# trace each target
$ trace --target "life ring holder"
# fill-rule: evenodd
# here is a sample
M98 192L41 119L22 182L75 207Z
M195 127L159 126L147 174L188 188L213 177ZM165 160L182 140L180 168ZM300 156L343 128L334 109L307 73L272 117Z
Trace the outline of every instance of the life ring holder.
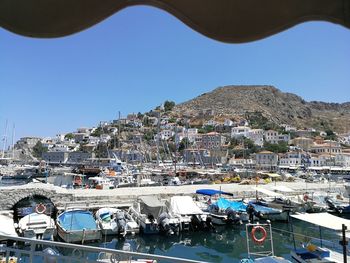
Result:
M35 212L39 214L44 214L46 212L47 208L43 203L38 204L35 208Z
M261 244L266 240L267 236L267 232L264 227L260 226L254 226L252 229L251 234L252 238L255 243ZM262 237L261 238L257 238L256 235L256 231L258 231L262 233Z

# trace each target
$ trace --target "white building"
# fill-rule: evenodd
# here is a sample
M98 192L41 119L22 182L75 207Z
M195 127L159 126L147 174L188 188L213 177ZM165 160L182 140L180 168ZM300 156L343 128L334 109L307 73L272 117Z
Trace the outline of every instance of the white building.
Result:
M335 165L337 166L346 167L350 167L350 153L340 153L342 154L337 154L335 157Z
M324 154L326 153L331 154L338 154L342 153L342 149L340 144L338 142L332 141L326 141L323 143L319 144L315 143L315 144L311 146L311 151L315 153Z
M269 131L265 131L264 136L265 136L265 140L270 143L274 144L278 144L280 142L286 142L288 143L290 139L290 135L288 134L280 134L276 131L272 130L267 130Z
M232 127L234 124L234 122L233 121L229 119L225 119L224 124L224 126Z
M231 130L231 138L237 138L248 137L249 133L251 130L251 128L247 126L236 126L238 127L233 127Z
M156 139L158 135L159 137L159 139L163 140L167 140L173 137L175 133L173 132L175 131L169 130L163 130L158 134L156 135Z
M244 137L245 137L253 141L254 144L259 146L263 146L264 140L264 131L261 129L251 129L250 127L244 126L240 126L236 127L233 127L231 131L231 138L235 138L238 139Z

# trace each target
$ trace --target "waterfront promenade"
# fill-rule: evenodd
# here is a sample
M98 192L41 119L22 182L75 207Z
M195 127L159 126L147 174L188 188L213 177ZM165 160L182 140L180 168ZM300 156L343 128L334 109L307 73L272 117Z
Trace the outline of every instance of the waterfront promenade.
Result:
M77 204L87 203L91 206L107 205L130 204L140 195L158 195L162 198L175 195L189 195L194 194L197 189L210 188L220 190L231 193L237 198L248 197L253 198L255 195L254 185L224 184L196 185L170 186L142 187L119 188L107 190L85 189L66 189L49 184L37 183L29 183L29 184L18 186L0 187L0 211L12 209L15 204L22 199L28 197L35 195L43 196L48 198L58 207L64 207L68 204L72 205ZM283 185L288 187L301 194L306 191L312 192L317 191L328 191L330 187L332 191L344 191L344 187L342 184L330 183L315 183L295 182L277 182L277 185ZM266 185L259 185L259 186L270 190L276 183L271 183Z

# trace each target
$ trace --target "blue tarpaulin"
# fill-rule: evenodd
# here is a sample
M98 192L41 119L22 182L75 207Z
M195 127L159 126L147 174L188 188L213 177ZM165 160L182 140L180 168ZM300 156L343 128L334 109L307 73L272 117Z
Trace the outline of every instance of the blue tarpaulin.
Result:
M213 189L200 189L195 192L198 194L206 195L210 196L224 194L224 195L228 195L232 196L234 194L230 193L221 191Z
M225 209L229 208L229 207L238 212L245 212L246 210L247 205L241 201L230 201L224 198L219 198L216 204L219 208L227 210Z
M97 225L93 216L91 212L82 210L72 210L74 211L69 211L65 212L58 216L58 219L57 219L60 223L62 227L68 230L80 230L84 229L89 230L98 230Z

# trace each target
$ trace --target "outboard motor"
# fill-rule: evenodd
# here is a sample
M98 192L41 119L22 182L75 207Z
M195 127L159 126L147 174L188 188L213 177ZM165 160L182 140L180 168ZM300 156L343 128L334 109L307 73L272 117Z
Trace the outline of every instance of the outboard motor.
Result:
M327 196L326 198L325 196L325 201L330 209L333 210L338 213L342 213L343 212L341 208L341 207L335 205L332 199Z
M191 226L193 230L197 230L201 228L201 224L202 220L199 218L198 217L200 216L196 215L193 215L191 218Z
M167 234L167 235L171 235L174 234L174 233L170 225L170 215L168 213L164 212L160 214L158 218L158 223L160 231Z
M207 216L205 223L205 228L206 230L210 230L215 231L215 228L212 222L212 218L209 216Z
M254 220L254 215L256 211L253 205L249 203L246 208L246 212L248 213L249 217L249 221L252 223Z
M227 216L227 222L230 224L239 225L243 224L243 223L236 211L235 211L230 207L228 207L225 212L226 212Z
M125 236L126 234L126 221L124 215L124 213L122 212L117 212L116 214L116 218L115 220L117 224L117 231L119 235Z

